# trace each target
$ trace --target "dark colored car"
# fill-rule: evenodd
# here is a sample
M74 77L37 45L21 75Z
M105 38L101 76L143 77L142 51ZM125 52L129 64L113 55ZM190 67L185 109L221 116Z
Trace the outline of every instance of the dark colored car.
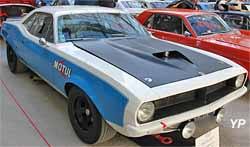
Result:
M243 34L250 35L250 13L248 12L232 11L219 11L215 13L219 14L224 20L225 21L226 21L229 26L236 29L239 29Z

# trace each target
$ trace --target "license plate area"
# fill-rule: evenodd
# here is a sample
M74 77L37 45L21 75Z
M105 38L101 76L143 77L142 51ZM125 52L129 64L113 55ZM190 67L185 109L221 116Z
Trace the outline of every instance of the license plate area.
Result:
M221 146L219 144L219 127L217 127L204 134L200 136L195 139L195 147L217 147Z

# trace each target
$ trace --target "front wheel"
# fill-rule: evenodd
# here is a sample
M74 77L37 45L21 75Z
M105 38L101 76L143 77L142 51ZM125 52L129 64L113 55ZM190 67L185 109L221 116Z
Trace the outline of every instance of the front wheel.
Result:
M14 51L8 44L7 47L7 60L9 68L12 73L18 73L26 71L27 69L23 63L21 63Z
M116 131L107 124L102 118L100 114L94 105L86 94L78 88L74 87L72 87L69 93L68 110L69 117L73 128L79 138L84 142L90 144L95 144L103 142L108 140L115 136L116 132Z

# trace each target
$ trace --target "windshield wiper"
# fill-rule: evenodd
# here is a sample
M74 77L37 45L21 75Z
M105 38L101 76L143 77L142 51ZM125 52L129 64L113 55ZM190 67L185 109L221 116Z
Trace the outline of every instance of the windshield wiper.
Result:
M127 37L128 35L127 34L119 33L115 33L110 35L113 37Z
M201 33L201 35L209 35L217 33L215 32L205 32Z
M96 40L96 38L74 38L70 39L66 39L66 42L71 41L85 41L92 40Z
M227 30L219 32L220 33L226 33L230 32L230 30Z

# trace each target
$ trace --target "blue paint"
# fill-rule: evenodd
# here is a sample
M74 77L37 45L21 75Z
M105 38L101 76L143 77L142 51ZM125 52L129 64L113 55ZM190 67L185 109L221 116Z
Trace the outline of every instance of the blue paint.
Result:
M33 42L24 36L22 34L15 25L6 24L3 28L3 34L7 41L12 47L16 53L24 62L30 66L47 80L51 83L59 90L66 95L64 88L66 83L72 83L83 89L85 93L89 96L92 101L96 106L98 110L105 120L109 121L116 124L120 126L124 126L124 114L128 99L123 95L115 88L110 85L110 84L82 68L45 49L41 46ZM68 78L63 77L61 73L53 67L55 61L61 61L64 60L64 65L72 69L71 76ZM24 44L21 43L23 40Z

